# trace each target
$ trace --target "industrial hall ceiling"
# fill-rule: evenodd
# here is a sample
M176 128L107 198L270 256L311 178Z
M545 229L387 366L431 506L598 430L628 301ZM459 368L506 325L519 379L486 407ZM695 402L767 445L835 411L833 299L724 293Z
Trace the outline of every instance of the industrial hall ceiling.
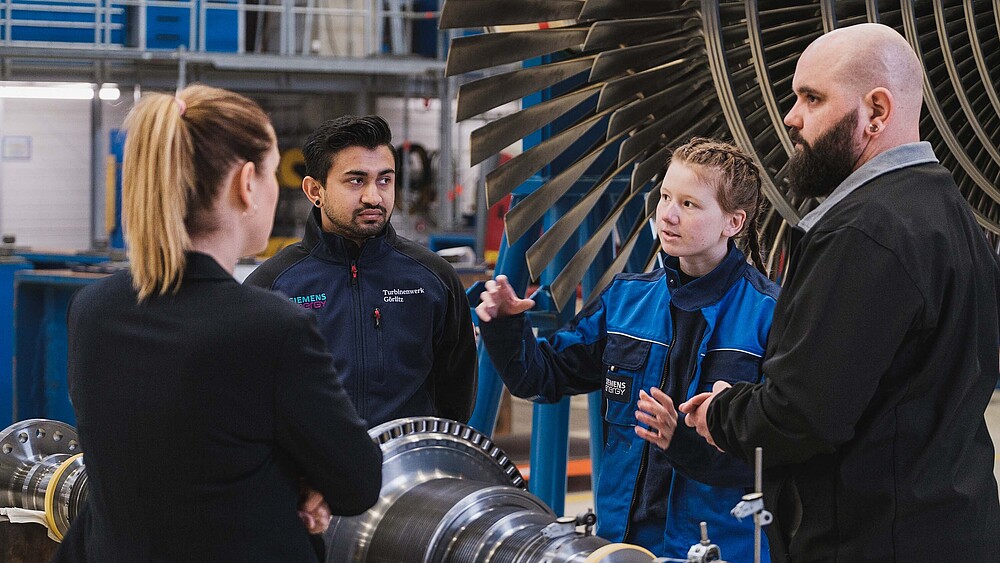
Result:
M646 200L645 213L652 213L656 199L647 197L672 149L695 135L728 139L752 153L765 173L763 187L770 204L765 221L771 267L778 268L788 229L817 203L790 193L784 171L793 147L783 117L795 103L791 85L797 59L809 43L828 30L865 22L879 22L893 27L909 41L924 66L924 105L920 132L952 175L995 248L1000 234L1000 97L996 91L1000 80L1000 1L836 1L517 0L446 0L442 9L441 28L487 30L452 40L447 66L448 75L466 75L458 97L457 120L463 120L527 96L523 109L476 129L471 138L472 165L482 161L540 129L546 132L523 152L486 175L487 202L492 206L556 159L567 163L509 212L505 221L511 245L530 230L553 204L573 189L575 206L533 244L525 255L533 279L545 268L576 229L617 178L629 178L599 228L593 230L593 244L584 244L561 285L552 289L557 301L566 298L617 224L623 253L631 252L635 237L649 232L645 219L619 221L628 202ZM618 259L611 269L621 270L625 262Z

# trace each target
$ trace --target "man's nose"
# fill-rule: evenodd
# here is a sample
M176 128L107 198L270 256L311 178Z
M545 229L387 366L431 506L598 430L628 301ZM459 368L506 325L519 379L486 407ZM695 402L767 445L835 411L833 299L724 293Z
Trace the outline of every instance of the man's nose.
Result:
M783 122L786 126L801 129L801 122L797 110L799 105L797 101L784 117Z
M380 204L382 199L376 185L373 183L368 183L362 193L361 201L373 205Z

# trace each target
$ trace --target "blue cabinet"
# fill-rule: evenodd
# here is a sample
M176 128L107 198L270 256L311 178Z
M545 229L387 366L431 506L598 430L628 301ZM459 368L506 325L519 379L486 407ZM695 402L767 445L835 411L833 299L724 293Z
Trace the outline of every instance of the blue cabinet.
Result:
M240 44L238 0L212 0L204 3L204 16L202 16L202 0L196 0L193 5L187 2L178 2L179 7L165 6L151 6L146 8L146 48L151 49L176 49L183 45L189 50L197 50L200 30L198 23L204 18L205 43L204 50L211 52L239 52ZM196 25L191 24L193 16Z
M13 420L36 418L47 418L75 424L75 417L69 399L67 384L67 309L73 294L82 287L105 277L105 275L55 270L22 270L14 274L14 332L15 348L13 382Z

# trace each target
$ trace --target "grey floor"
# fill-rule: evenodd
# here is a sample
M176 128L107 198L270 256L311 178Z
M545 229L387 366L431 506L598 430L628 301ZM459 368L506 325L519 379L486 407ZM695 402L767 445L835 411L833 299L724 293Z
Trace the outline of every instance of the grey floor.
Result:
M584 397L574 397L571 406L571 432L573 436L586 437L588 425L587 420L587 405ZM512 430L516 433L526 432L530 434L531 414L531 403L516 399L512 404ZM986 421L995 445L995 449L1000 452L1000 390L994 394L985 414ZM593 505L592 495L590 491L569 493L566 498L564 514L569 515L575 515ZM994 471L1000 484L1000 453L995 457Z

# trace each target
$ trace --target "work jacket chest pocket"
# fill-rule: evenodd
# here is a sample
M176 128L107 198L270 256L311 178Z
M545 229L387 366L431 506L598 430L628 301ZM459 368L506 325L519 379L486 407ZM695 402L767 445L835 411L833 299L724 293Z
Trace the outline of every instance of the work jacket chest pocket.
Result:
M635 412L639 388L642 384L642 377L647 368L651 346L650 342L615 334L609 334L603 357L606 368L603 396L606 401L606 409L605 418L608 423L634 426L636 422L634 414Z
M756 383L760 381L761 357L751 352L730 348L709 350L702 362L702 374L698 386L697 393L711 391L715 381L725 381L731 384L739 382Z

